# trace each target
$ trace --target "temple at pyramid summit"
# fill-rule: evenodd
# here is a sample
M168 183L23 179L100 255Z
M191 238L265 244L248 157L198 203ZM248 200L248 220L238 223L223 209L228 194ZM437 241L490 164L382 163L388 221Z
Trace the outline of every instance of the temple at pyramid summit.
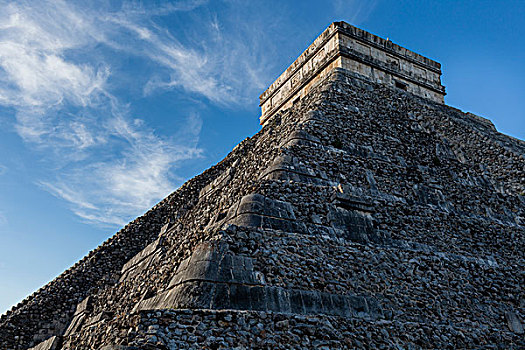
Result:
M260 120L263 125L272 115L281 110L289 108L309 92L311 88L323 79L336 68L344 69L345 71L358 74L361 78L398 88L440 103L444 103L445 87L440 84L441 68L439 63L406 49L394 43L343 22L334 22L327 28L265 92L260 97L262 113Z
M0 349L102 349L107 350L168 349L525 349L524 321L525 315L525 142L500 133L489 120L445 105L439 63L343 22L333 22L260 97L262 130L238 144L224 160L192 179L121 230L66 271L0 317Z

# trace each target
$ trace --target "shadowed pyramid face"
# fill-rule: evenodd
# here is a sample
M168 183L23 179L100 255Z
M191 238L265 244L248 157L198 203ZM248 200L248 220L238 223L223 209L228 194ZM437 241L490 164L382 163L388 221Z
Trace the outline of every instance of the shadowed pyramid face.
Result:
M525 143L497 133L489 121L370 80L347 71L335 69L310 88L309 93L289 109L275 114L258 134L237 146L221 163L193 179L16 310L0 322L0 341L11 347L40 344L38 349L53 349L310 348L376 348L397 346L420 348L478 348L493 343L507 348L523 346L522 271L515 268L523 265Z

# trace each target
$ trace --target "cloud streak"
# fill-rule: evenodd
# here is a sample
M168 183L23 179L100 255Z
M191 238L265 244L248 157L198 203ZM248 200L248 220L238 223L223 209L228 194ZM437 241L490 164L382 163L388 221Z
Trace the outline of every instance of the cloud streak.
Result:
M109 18L108 21L117 25L136 41L132 51L136 55L146 57L157 64L157 72L149 80L143 89L147 96L159 89L164 90L180 89L203 96L216 104L239 107L254 101L267 82L271 65L261 53L260 42L264 32L263 23L251 22L251 30L229 30L234 25L229 19L219 19L216 14L204 12L200 20L188 29L185 36L180 37L144 18L138 19L134 16L124 15ZM243 23L236 23L237 27L242 27Z
M93 41L93 37L89 35L92 25L76 14L74 10L64 2L58 1L30 7L27 3L9 3L2 6L4 10L0 18L0 65L1 69L0 100L5 105L26 108L46 108L51 105L59 105L65 100L78 105L85 106L90 103L92 93L103 88L109 72L106 67L94 67L87 64L76 64L67 61L64 57L66 50L74 49Z
M375 8L377 4L377 0L373 0L365 2L354 0L335 0L332 4L336 13L341 14L345 14L347 21L354 25L358 25L367 20Z
M211 10L212 5L203 0L188 0L151 6L144 2L124 2L118 5L96 2L91 5L61 1L25 1L11 2L0 0L3 11L0 15L0 105L14 110L15 129L28 146L42 157L50 174L35 181L40 187L67 202L75 214L87 221L99 224L120 225L149 207L174 189L181 181L175 171L182 161L199 157L203 154L198 146L201 120L197 113L174 111L173 123L182 131L171 137L152 127L152 120L135 115L134 102L167 92L205 101L228 108L241 108L256 103L258 94L267 86L274 66L269 36L280 17L273 14L272 25L258 15L263 4L245 4L232 1L221 2L221 12ZM139 61L142 71L134 71L125 65L126 60ZM168 18L172 25L168 29L164 24Z
M151 206L174 189L174 181L181 181L172 172L181 161L199 157L202 151L197 147L201 121L196 113L177 123L184 133L176 139L160 135L142 119L133 117L128 104L113 93L110 81L113 76L110 59L91 48L97 44L113 50L119 48L119 38L114 35L128 29L90 8L79 8L62 1L38 2L0 3L5 10L0 15L0 104L15 109L15 129L28 145L41 154L52 171L48 178L36 180L40 187L66 201L74 213L88 222L104 225L123 225L128 220ZM187 10L199 6L199 2L180 2L179 7L170 6L159 9L163 12ZM138 31L135 38L126 40L142 40Z
M61 175L57 184L46 182L40 182L41 186L56 196L64 199L70 203L75 214L88 221L103 224L125 225L129 213L138 213L152 206L159 198L163 198L173 190L173 184L169 169L179 162L201 156L201 151L192 144L196 142L200 129L199 124L185 135L193 135L193 140L188 139L188 146L175 145L167 141L159 139L150 129L145 131L141 121L137 120L131 125L126 119L113 119L109 127L113 135L128 143L127 147L123 147L123 154L113 162L94 162L81 169L75 168ZM198 116L192 116L196 123L200 124ZM86 186L91 191L82 191ZM89 176L84 175L87 170Z

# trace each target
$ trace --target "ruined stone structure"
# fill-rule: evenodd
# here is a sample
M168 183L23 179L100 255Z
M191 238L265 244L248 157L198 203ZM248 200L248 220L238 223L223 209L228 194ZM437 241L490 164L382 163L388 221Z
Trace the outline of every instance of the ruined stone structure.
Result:
M443 105L438 64L344 23L335 23L261 96L263 130L239 144L224 160L188 182L55 279L0 317L0 349L173 349L266 348L270 349L407 348L458 348L517 349L525 347L524 330L525 142L498 133L489 120ZM330 70L328 60L310 73L304 70L321 46L338 50ZM347 57L340 43L369 44L371 55ZM386 70L386 53L398 58L399 65ZM285 88L299 70L303 79ZM398 80L408 85L406 89L394 82ZM425 68L424 76L415 70Z
M441 68L439 63L429 59L391 42L343 22L333 22L266 91L261 94L260 101L262 112L260 119L262 126L276 112L289 108L307 94L311 88L321 80L335 68L340 68L361 75L371 81L392 86L432 100L444 104L445 87L440 84Z

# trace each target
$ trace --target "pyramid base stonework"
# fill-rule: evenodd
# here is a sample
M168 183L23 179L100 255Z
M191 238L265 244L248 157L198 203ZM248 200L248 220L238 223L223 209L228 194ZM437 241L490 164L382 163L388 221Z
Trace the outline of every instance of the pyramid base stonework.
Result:
M114 338L116 344L121 342L129 345L105 345L101 350L175 349L195 348L200 349L251 349L255 348L274 349L306 348L317 349L390 348L397 346L403 348L410 344L415 348L427 348L428 343L438 349L455 348L462 343L465 348L484 348L488 339L489 345L509 343L505 341L505 336L497 331L466 327L454 328L447 325L438 326L421 323L407 323L396 321L377 321L320 315L301 315L253 311L205 310L160 310L140 313L128 317L124 323L131 330L124 336ZM70 348L81 349L88 349L90 342L78 339ZM79 338L90 335L78 334ZM520 346L515 344L516 350Z

